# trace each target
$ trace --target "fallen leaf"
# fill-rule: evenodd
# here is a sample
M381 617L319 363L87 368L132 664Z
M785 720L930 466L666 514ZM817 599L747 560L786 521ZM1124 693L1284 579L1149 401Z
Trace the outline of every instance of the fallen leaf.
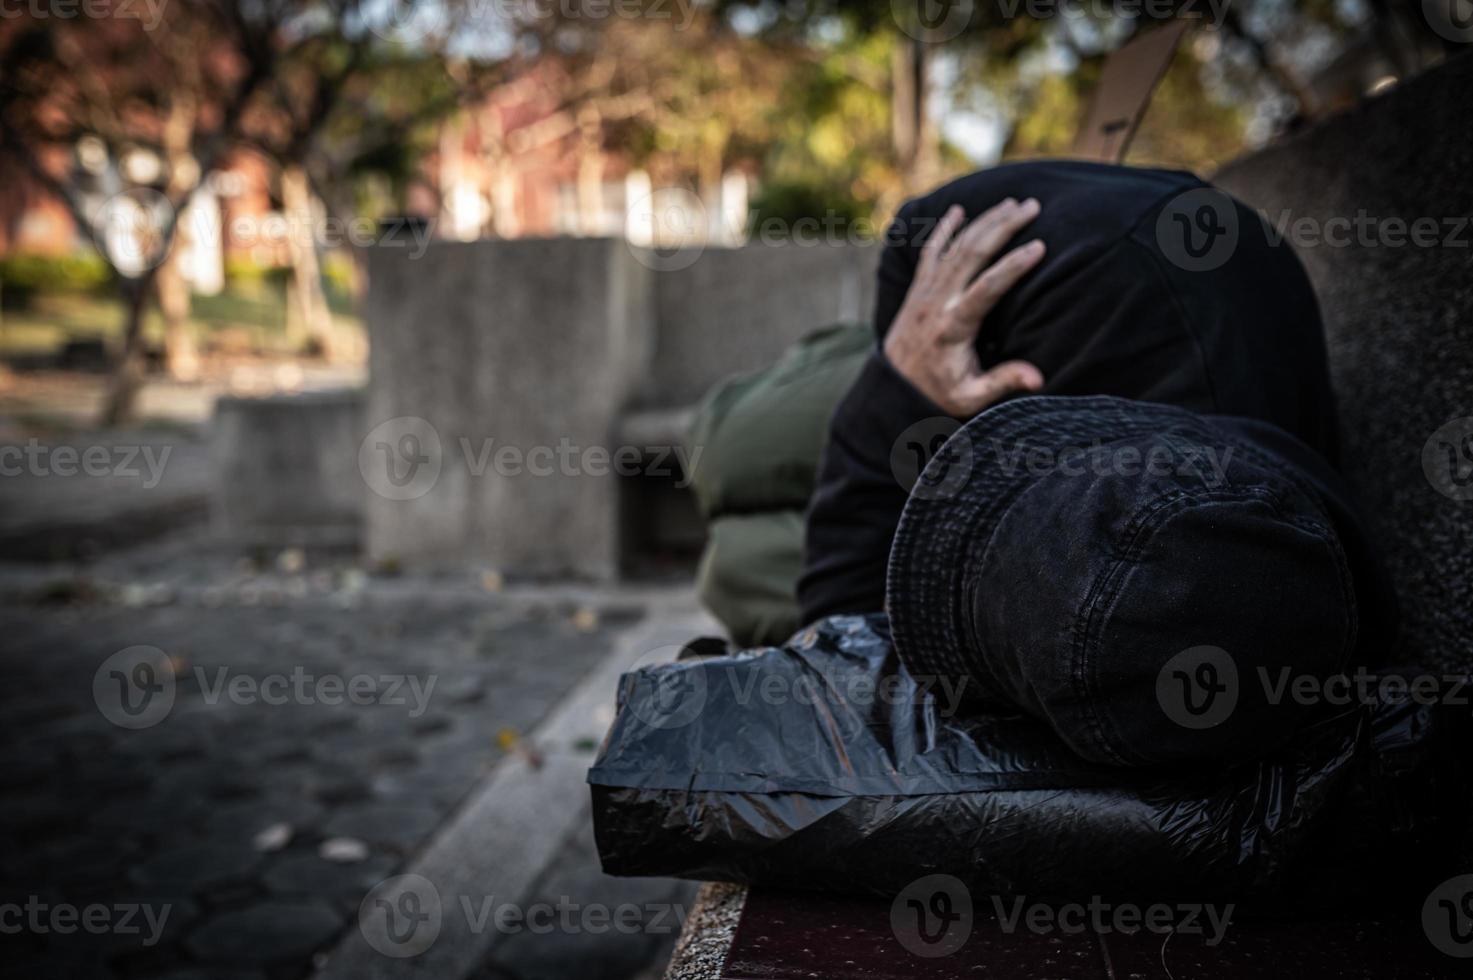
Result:
M319 856L326 860L338 863L354 863L366 860L369 853L368 846L362 841L354 838L342 837L335 837L323 841L318 850Z
M281 850L289 843L293 835L293 829L288 823L279 822L270 825L255 834L252 840L252 845L257 852L273 852Z

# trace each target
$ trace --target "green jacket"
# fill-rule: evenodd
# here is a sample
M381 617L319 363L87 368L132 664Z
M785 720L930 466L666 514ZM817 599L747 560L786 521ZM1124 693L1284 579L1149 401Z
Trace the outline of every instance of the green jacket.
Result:
M815 484L818 463L833 410L853 382L873 344L873 332L866 326L839 325L818 329L804 336L771 367L722 381L705 397L698 409L687 440L691 453L700 450L691 485L710 532L696 580L701 601L728 629L737 645L748 646L782 643L800 626L794 588L802 566L803 514Z

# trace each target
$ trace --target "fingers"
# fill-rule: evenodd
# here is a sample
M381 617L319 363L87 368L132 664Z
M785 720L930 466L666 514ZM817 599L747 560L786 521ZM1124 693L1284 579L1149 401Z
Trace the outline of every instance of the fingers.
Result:
M963 331L968 336L974 336L979 330L982 320L1004 294L1041 261L1045 253L1044 242L1036 239L1010 251L973 282L950 305L952 314L950 325L954 330Z
M958 205L951 205L944 214L922 248L918 275L932 271L950 244L955 233L965 218L964 210Z
M1020 203L1009 198L966 224L962 207L949 207L922 248L915 275L883 345L884 354L899 373L950 414L966 418L1014 393L1040 390L1044 380L1037 368L1025 362L1009 362L982 373L973 345L985 315L994 308L999 298L1040 262L1045 253L1041 240L1013 249L988 268L998 252L1039 214L1040 206L1034 198Z
M1043 385L1043 375L1036 366L1026 361L1016 360L999 364L962 382L956 393L956 400L969 417L1012 395L1040 391Z
M1008 198L981 214L956 236L950 247L941 256L952 286L959 290L1000 251L1002 247L1037 216L1040 210L1040 203L1031 197L1020 204L1012 198Z

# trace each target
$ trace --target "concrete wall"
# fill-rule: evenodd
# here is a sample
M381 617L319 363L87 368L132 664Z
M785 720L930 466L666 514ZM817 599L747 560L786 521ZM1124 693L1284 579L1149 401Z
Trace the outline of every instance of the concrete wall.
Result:
M1473 670L1473 482L1466 481L1473 464L1473 226L1473 129L1466 120L1467 93L1473 85L1473 57L1464 55L1296 138L1228 166L1216 178L1225 188L1289 230L1319 294L1329 339L1332 373L1340 404L1348 476L1376 527L1400 594L1407 659ZM1417 222L1436 232L1417 244L1407 234Z
M770 364L792 341L815 327L869 316L874 249L839 245L764 245L665 255L604 238L436 243L419 259L406 247L388 245L373 251L367 315L371 348L367 422L359 459L368 493L366 546L372 558L417 561L480 561L522 573L616 576L623 546L620 496L636 484L596 456L580 456L571 473L541 476L497 466L495 453L506 446L531 462L528 452L564 446L581 454L656 449L618 444L619 420L630 411L686 408L725 375ZM645 453L645 463L668 470L673 460Z
M565 455L607 445L620 408L630 402L651 355L652 327L650 272L621 241L587 239L437 243L416 260L403 248L383 247L373 253L367 310L371 352L367 426L359 462L368 485L366 543L371 558L422 561L476 560L531 574L578 573L600 578L615 575L619 559L617 477L580 457L569 467Z
M654 272L657 331L651 385L639 392L641 406L678 406L695 402L715 383L733 372L749 371L771 364L790 344L810 329L834 323L867 321L872 313L877 247L815 244L758 245L734 249L707 249L689 267Z

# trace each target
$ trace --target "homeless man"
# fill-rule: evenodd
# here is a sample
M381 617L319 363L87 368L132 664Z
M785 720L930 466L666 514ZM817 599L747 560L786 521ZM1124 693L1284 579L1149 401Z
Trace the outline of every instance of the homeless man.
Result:
M1043 720L1083 758L1119 765L1256 758L1289 742L1309 711L1269 681L1288 676L1318 678L1390 659L1394 600L1337 469L1336 416L1317 305L1301 266L1285 245L1271 243L1255 213L1189 174L1077 162L1039 162L1003 166L963 178L901 208L881 259L875 321L879 342L834 415L806 525L805 558L797 593L804 623L839 613L888 612L898 655L912 673L959 679L978 708L1021 710Z

